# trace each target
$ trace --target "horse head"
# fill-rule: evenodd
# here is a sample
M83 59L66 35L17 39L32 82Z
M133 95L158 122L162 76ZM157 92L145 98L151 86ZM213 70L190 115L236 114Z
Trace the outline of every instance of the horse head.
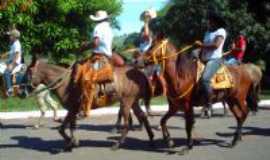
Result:
M36 57L36 55L33 55L32 58L32 60L30 64L27 68L26 75L28 81L31 85L34 88L38 86L40 84L41 84L43 79L41 73L40 75L41 70L40 63L42 63L41 60Z

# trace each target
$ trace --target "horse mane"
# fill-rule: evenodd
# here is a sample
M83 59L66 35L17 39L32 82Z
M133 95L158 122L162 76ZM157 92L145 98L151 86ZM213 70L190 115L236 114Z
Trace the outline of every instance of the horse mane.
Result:
M190 52L184 52L182 53L177 56L176 65L177 73L183 77L191 76L195 74L196 74L196 65L194 65L196 61L195 61L194 57L191 56Z
M44 59L39 59L39 61L38 59L39 63L43 64L41 65L47 68L51 69L57 72L62 72L66 71L66 68L60 66L56 66L58 65L48 63L48 61Z

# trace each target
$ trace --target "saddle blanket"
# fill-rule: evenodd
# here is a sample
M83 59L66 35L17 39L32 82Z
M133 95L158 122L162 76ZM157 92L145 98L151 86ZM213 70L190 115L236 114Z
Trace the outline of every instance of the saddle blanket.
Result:
M213 89L223 89L232 88L233 86L233 82L232 77L228 69L225 65L221 65L221 66L211 80L211 85ZM197 80L198 82L201 77L202 73L205 67L205 66L202 62L198 61L197 61L198 66L197 73Z

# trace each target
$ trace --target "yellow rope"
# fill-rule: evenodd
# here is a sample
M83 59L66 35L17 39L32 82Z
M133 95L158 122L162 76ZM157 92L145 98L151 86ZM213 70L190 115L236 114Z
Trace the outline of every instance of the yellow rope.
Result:
M148 59L153 58L153 60L151 60L155 63L153 64L158 64L158 62L162 60L162 67L164 71L165 68L165 59L167 59L178 55L185 52L190 49L194 46L194 44L190 45L189 45L183 48L179 51L172 55L166 56L166 46L168 42L168 39L164 40L163 40L159 47L155 49L152 53L154 54L147 57L145 58ZM170 97L173 98L180 99L184 97L193 89L194 85L193 83L186 91L179 96L177 97ZM162 56L160 60L157 59L157 52L160 48L161 50L161 54Z

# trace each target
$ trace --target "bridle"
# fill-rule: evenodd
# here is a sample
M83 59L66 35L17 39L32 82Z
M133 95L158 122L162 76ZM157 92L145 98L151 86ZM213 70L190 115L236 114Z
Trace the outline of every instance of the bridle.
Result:
M68 71L66 71L57 77L44 88L41 89L33 92L30 96L36 95L46 90L54 90L60 87L64 84L65 80L67 80L70 76L72 69L72 68L75 63L75 62L66 70ZM35 65L34 64L34 68L31 71L31 79L37 78L36 74L39 63L39 61L37 61ZM35 88L37 87L33 84L32 79L30 82L31 87Z
M162 40L161 44L151 52L153 53L149 55L145 55L144 60L148 61L149 62L153 62L155 64L161 64L162 66L162 73L164 72L165 68L165 60L171 58L172 58L180 54L184 53L188 50L192 48L193 48L194 44L188 45L181 49L177 52L173 54L169 55L166 56L166 52L169 40L168 39ZM194 85L193 83L189 88L180 95L176 97L171 97L167 96L170 98L176 99L180 99L184 97L193 89ZM161 51L161 56L158 55L158 52Z
M163 40L162 40L160 45L151 52L153 53L149 55L145 55L144 60L148 61L149 62L153 62L155 64L160 64L162 65L162 69L165 70L165 60L171 58L172 58L180 54L184 53L190 49L193 48L194 44L188 45L181 49L177 52L173 54L169 55L166 55L166 52L168 45L169 40L167 39ZM158 55L158 52L161 51L161 56Z

